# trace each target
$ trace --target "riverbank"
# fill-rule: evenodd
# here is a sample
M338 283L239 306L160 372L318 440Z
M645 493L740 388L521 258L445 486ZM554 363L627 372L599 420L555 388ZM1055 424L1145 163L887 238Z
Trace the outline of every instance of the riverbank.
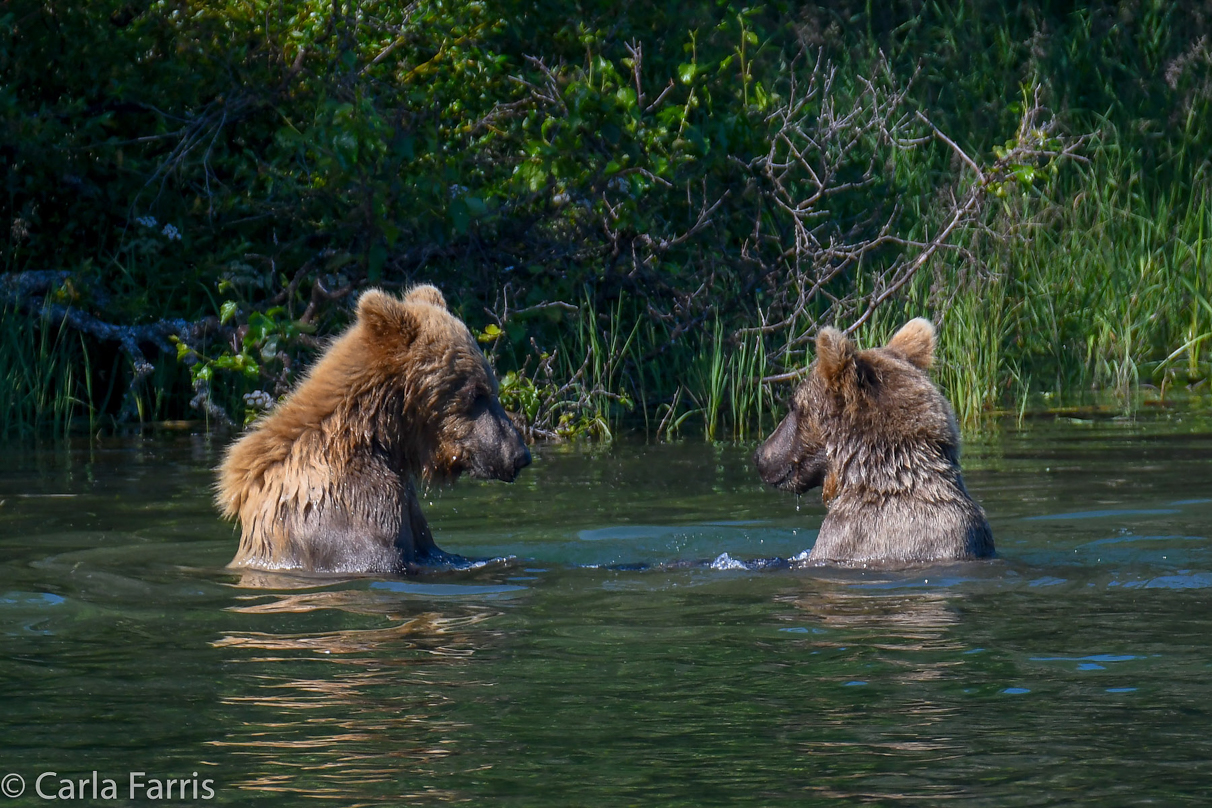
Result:
M106 424L202 418L243 424L266 397L283 395L326 338L343 327L360 288L435 282L479 337L502 378L503 397L536 437L607 437L640 424L651 435L751 439L772 422L824 323L852 327L861 344L875 344L912 316L930 316L941 328L936 376L969 431L1044 394L1066 406L1110 390L1131 409L1135 389L1206 387L1212 326L1209 165L1212 142L1212 23L1184 9L1098 3L1068 14L1030 3L1009 14L999 6L898 4L874 14L863 4L619 8L589 4L574 21L559 9L464 3L391 9L374 4L210 4L190 14L114 3L59 10L21 2L0 23L0 68L8 176L3 213L0 405L5 435L62 430L81 421Z

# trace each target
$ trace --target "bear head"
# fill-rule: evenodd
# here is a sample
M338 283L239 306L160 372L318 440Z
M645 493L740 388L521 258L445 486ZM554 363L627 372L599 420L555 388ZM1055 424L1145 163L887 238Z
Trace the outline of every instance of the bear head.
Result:
M928 377L935 349L935 328L928 320L917 318L904 325L884 347L861 350L841 331L827 326L816 338L817 357L793 395L789 414L755 453L754 462L764 483L800 494L820 484L827 502L836 495L844 475L862 476L869 489L887 491L910 485L911 459L920 451L936 452L952 463L958 464L959 434L950 406Z
M449 312L441 292L429 284L414 287L401 299L375 289L364 292L358 302L356 328L361 328L366 360L366 389L385 391L373 426L377 441L427 481L450 481L464 472L475 478L513 481L532 458L522 436L500 404L497 379L466 324Z

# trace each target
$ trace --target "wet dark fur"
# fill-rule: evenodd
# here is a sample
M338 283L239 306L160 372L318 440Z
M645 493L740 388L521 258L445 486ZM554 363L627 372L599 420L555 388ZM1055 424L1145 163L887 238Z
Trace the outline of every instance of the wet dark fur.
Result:
M239 519L242 539L230 567L348 572L397 572L449 558L437 548L416 497L415 480L451 481L465 471L477 477L512 481L530 460L529 451L498 401L496 379L466 326L449 312L437 288L419 285L402 300L373 289L360 298L356 322L329 347L292 394L228 450L219 474L216 501L226 517Z
M927 372L933 360L935 332L930 322L918 318L905 325L885 347L860 351L838 330L826 327L817 339L817 357L806 380L795 391L790 413L756 452L755 463L764 482L800 494L820 484L828 512L807 562L887 565L990 557L994 551L992 534L982 509L968 494L960 472L960 435L950 405L930 380Z

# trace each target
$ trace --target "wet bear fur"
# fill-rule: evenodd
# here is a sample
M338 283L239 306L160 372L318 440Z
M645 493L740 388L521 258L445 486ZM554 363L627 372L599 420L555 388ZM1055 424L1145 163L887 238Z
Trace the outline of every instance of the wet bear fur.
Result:
M414 483L451 481L465 471L476 477L512 481L531 458L525 444L498 401L495 376L465 325L448 311L441 293L433 286L416 286L402 299L372 289L360 296L355 324L337 338L285 400L229 448L219 471L216 501L224 516L240 520L240 546L229 567L375 573L403 572L452 559L437 548L420 508Z
M807 564L894 565L982 558L994 554L993 536L983 511L967 492L961 475L959 433L951 406L928 377L935 350L935 329L928 320L917 318L902 327L884 347L860 351L841 331L825 327L816 338L817 356L805 381L795 390L790 413L755 453L755 463L765 483L800 494L820 484L828 511Z

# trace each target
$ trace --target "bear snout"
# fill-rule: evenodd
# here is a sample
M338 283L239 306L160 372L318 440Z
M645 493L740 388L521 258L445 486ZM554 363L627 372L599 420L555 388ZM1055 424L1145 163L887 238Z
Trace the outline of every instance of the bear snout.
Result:
M515 452L512 462L512 471L508 477L501 477L508 482L513 482L517 477L521 470L531 464L531 454L527 446L521 441L519 435L519 445L520 451Z
M764 450L765 444L756 450L753 456L753 461L760 477L763 482L773 487L780 487L791 475L793 468L790 463L774 461Z
M784 419L770 436L754 453L754 463L763 482L778 489L800 494L823 484L827 468L827 457L824 446L804 446L799 433L799 420L794 410Z
M518 435L517 446L502 446L495 454L488 451L480 452L469 468L470 475L474 478L483 479L492 479L508 482L515 481L521 470L531 463L531 456L529 450Z
M782 487L793 476L795 469L793 453L794 443L793 439L797 429L795 413L793 412L784 419L770 436L756 450L753 457L754 464L762 481L774 487Z
M472 477L513 482L521 470L531 463L531 455L520 432L497 401L493 400L477 414L467 455L471 458L469 471Z

